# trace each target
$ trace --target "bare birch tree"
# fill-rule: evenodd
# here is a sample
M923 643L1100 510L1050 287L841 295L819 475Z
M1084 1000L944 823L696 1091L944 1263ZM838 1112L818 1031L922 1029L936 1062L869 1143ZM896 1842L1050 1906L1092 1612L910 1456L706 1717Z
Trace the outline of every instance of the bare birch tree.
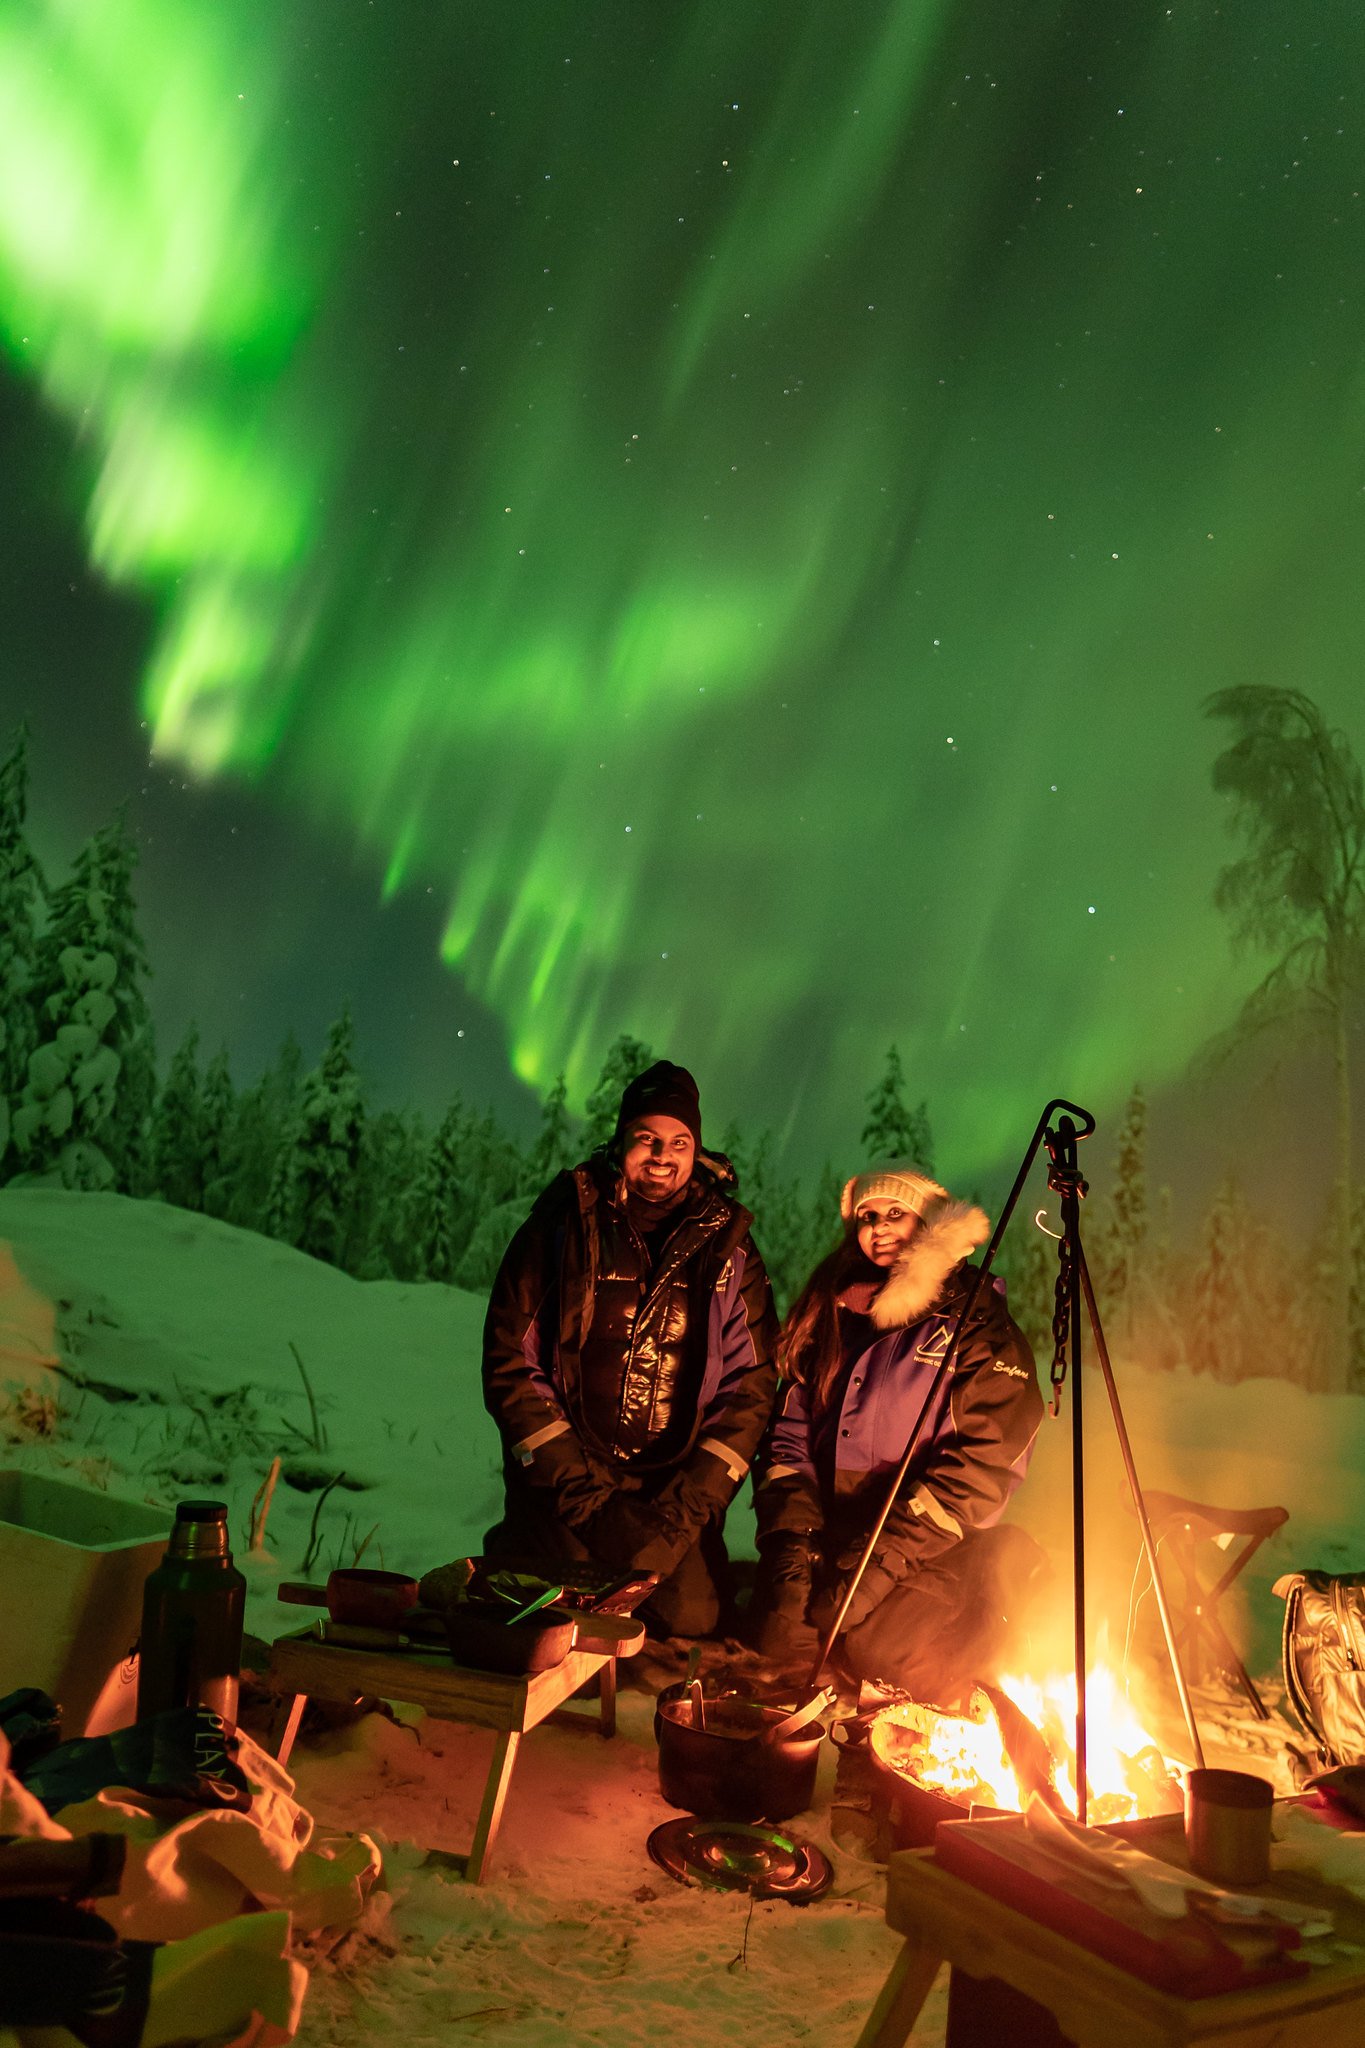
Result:
M1230 727L1234 738L1212 765L1213 787L1232 799L1231 829L1246 850L1219 873L1214 902L1230 916L1237 941L1275 958L1243 1006L1238 1030L1247 1032L1302 1016L1315 1020L1328 1036L1334 1068L1336 1143L1334 1183L1334 1361L1330 1385L1339 1392L1351 1384L1352 1146L1351 1006L1365 979L1365 804L1361 768L1344 733L1329 727L1319 707L1300 691L1248 684L1218 692L1205 702L1206 714Z

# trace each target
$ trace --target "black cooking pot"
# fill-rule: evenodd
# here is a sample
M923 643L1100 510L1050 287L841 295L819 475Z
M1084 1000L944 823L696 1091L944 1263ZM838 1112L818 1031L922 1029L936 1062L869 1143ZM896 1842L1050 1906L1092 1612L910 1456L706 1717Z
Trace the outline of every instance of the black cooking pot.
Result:
M788 1710L731 1694L703 1700L704 1726L694 1725L692 1702L680 1684L666 1687L658 1696L654 1725L659 1755L659 1783L663 1798L671 1805L706 1818L782 1821L806 1810L812 1801L824 1724L817 1719L775 1742L763 1741L765 1732L787 1718Z
M506 1604L469 1601L452 1605L446 1612L446 1633L452 1656L457 1664L506 1674L525 1675L548 1669L562 1661L573 1647L578 1617L562 1607L549 1606L519 1622L509 1622Z
M519 1621L508 1621L509 1607L498 1601L465 1600L453 1603L445 1612L446 1633L453 1660L461 1666L504 1674L529 1675L557 1666L573 1650L610 1655L628 1653L643 1635L643 1626L617 1616L598 1616L557 1605L547 1606Z

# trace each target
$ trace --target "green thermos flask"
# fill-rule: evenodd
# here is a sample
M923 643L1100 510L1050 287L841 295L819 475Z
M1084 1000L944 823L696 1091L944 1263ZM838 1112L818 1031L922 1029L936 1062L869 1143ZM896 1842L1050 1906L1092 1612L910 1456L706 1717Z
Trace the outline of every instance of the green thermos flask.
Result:
M234 1566L228 1544L226 1505L210 1501L181 1501L164 1559L145 1581L138 1672L137 1717L140 1721L172 1708L205 1706L234 1726L237 1716L246 1580Z

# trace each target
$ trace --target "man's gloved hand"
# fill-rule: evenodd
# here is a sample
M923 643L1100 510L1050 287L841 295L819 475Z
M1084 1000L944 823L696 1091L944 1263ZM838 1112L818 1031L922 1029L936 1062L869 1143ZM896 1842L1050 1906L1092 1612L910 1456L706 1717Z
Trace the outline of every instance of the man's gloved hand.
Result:
M648 1503L636 1495L614 1491L579 1530L595 1560L614 1569L659 1573L665 1577L681 1559L691 1540L689 1533L671 1516L662 1511L659 1503Z
M862 1576L843 1622L843 1631L854 1628L869 1617L906 1574L907 1561L902 1553L889 1546L873 1553ZM823 1632L831 1625L861 1553L860 1546L845 1553L838 1561L834 1575L817 1593L810 1606L810 1618Z
M570 1429L535 1448L526 1473L531 1486L553 1492L556 1511L568 1526L582 1533L583 1526L611 1495L611 1488L593 1473L589 1467L578 1439Z
M668 1517L676 1520L694 1537L709 1519L726 1508L735 1490L735 1483L724 1460L708 1450L696 1450L685 1465L674 1474L658 1495L657 1506Z

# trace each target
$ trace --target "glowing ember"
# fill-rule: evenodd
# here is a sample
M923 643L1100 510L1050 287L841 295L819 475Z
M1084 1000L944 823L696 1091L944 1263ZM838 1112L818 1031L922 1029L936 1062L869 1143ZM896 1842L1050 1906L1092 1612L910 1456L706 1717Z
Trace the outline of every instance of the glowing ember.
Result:
M974 1691L967 1715L954 1715L908 1701L886 1709L870 1730L874 1753L902 1775L960 1804L1021 1810L1026 1800L1011 1755L1020 1758L1019 1731L1011 1732L1009 1747L997 1711L986 1693ZM1087 1771L1091 1825L1178 1810L1182 1796L1175 1770L1142 1724L1113 1673L1104 1667L1091 1671L1087 1692ZM1041 1737L1039 1778L1044 1774L1069 1812L1075 1812L1074 1754L1075 1676L1059 1674L1043 1681L1007 1675L995 1689L1010 1699Z
M910 1701L890 1707L872 1724L871 1741L875 1754L903 1774L964 1805L979 1804L1008 1807L1021 1805L1016 1776L1005 1752L1000 1722L986 1695L974 1691L968 1716L951 1715Z

